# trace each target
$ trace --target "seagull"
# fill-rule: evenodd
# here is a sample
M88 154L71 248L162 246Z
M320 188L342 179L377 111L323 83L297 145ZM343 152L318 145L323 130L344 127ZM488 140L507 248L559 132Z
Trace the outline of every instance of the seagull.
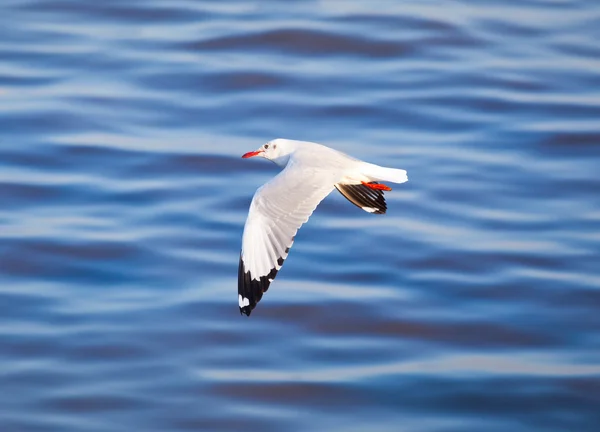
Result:
M288 255L298 229L307 221L319 203L335 188L352 203L368 213L384 214L387 208L383 193L392 189L380 181L403 183L408 180L406 170L387 168L361 161L336 150L317 143L277 138L265 144L258 149L244 154L241 158L263 157L283 168L281 172L255 191L244 227L238 272L238 296L240 313L249 316L273 281Z

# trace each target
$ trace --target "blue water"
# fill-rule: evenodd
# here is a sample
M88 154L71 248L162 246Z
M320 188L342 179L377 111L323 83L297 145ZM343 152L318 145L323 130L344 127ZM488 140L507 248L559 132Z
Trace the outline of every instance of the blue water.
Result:
M600 1L535 0L470 2L438 1L150 1L3 0L0 15L0 432L261 431L492 431L600 431ZM278 136L320 142L370 162L406 169L411 180L387 193L388 213L382 217L362 212L334 191L299 233L286 264L250 318L239 316L236 281L241 234L252 193L278 170L265 160L242 160L239 156Z

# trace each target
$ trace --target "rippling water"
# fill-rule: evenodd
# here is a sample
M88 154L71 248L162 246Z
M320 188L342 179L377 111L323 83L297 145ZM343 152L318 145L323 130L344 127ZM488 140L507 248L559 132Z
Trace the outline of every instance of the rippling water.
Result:
M149 1L3 0L0 25L0 431L108 431L599 431L600 419L600 3L592 1L388 2L339 1L249 2ZM334 192L299 233L289 260L250 319L238 315L236 282L241 233L251 195L278 170L267 162L240 159L240 155L276 137L318 141L371 162L408 169L410 181L388 193L388 215L374 216L358 210Z

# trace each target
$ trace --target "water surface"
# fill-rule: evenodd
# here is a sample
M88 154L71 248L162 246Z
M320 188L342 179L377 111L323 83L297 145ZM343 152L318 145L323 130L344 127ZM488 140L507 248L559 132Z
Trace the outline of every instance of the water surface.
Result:
M600 7L595 1L493 1L482 4L431 1L391 2L328 1L260 2L141 1L7 0L0 21L0 431L132 432L136 431L600 431L600 63ZM239 159L241 155L276 137L318 141L370 162L408 169L410 181L387 193L388 215L378 216L359 211L336 192L326 199L299 233L286 264L250 319L238 314L236 282L241 233L253 191L278 171L269 162Z

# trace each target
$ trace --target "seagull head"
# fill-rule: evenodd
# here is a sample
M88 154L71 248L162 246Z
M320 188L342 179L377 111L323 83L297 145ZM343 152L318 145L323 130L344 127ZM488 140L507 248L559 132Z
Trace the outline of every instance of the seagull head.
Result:
M258 156L268 159L280 166L285 166L287 163L291 154L295 148L292 141L280 138L268 142L255 151L248 152L243 155L242 158L248 158Z

